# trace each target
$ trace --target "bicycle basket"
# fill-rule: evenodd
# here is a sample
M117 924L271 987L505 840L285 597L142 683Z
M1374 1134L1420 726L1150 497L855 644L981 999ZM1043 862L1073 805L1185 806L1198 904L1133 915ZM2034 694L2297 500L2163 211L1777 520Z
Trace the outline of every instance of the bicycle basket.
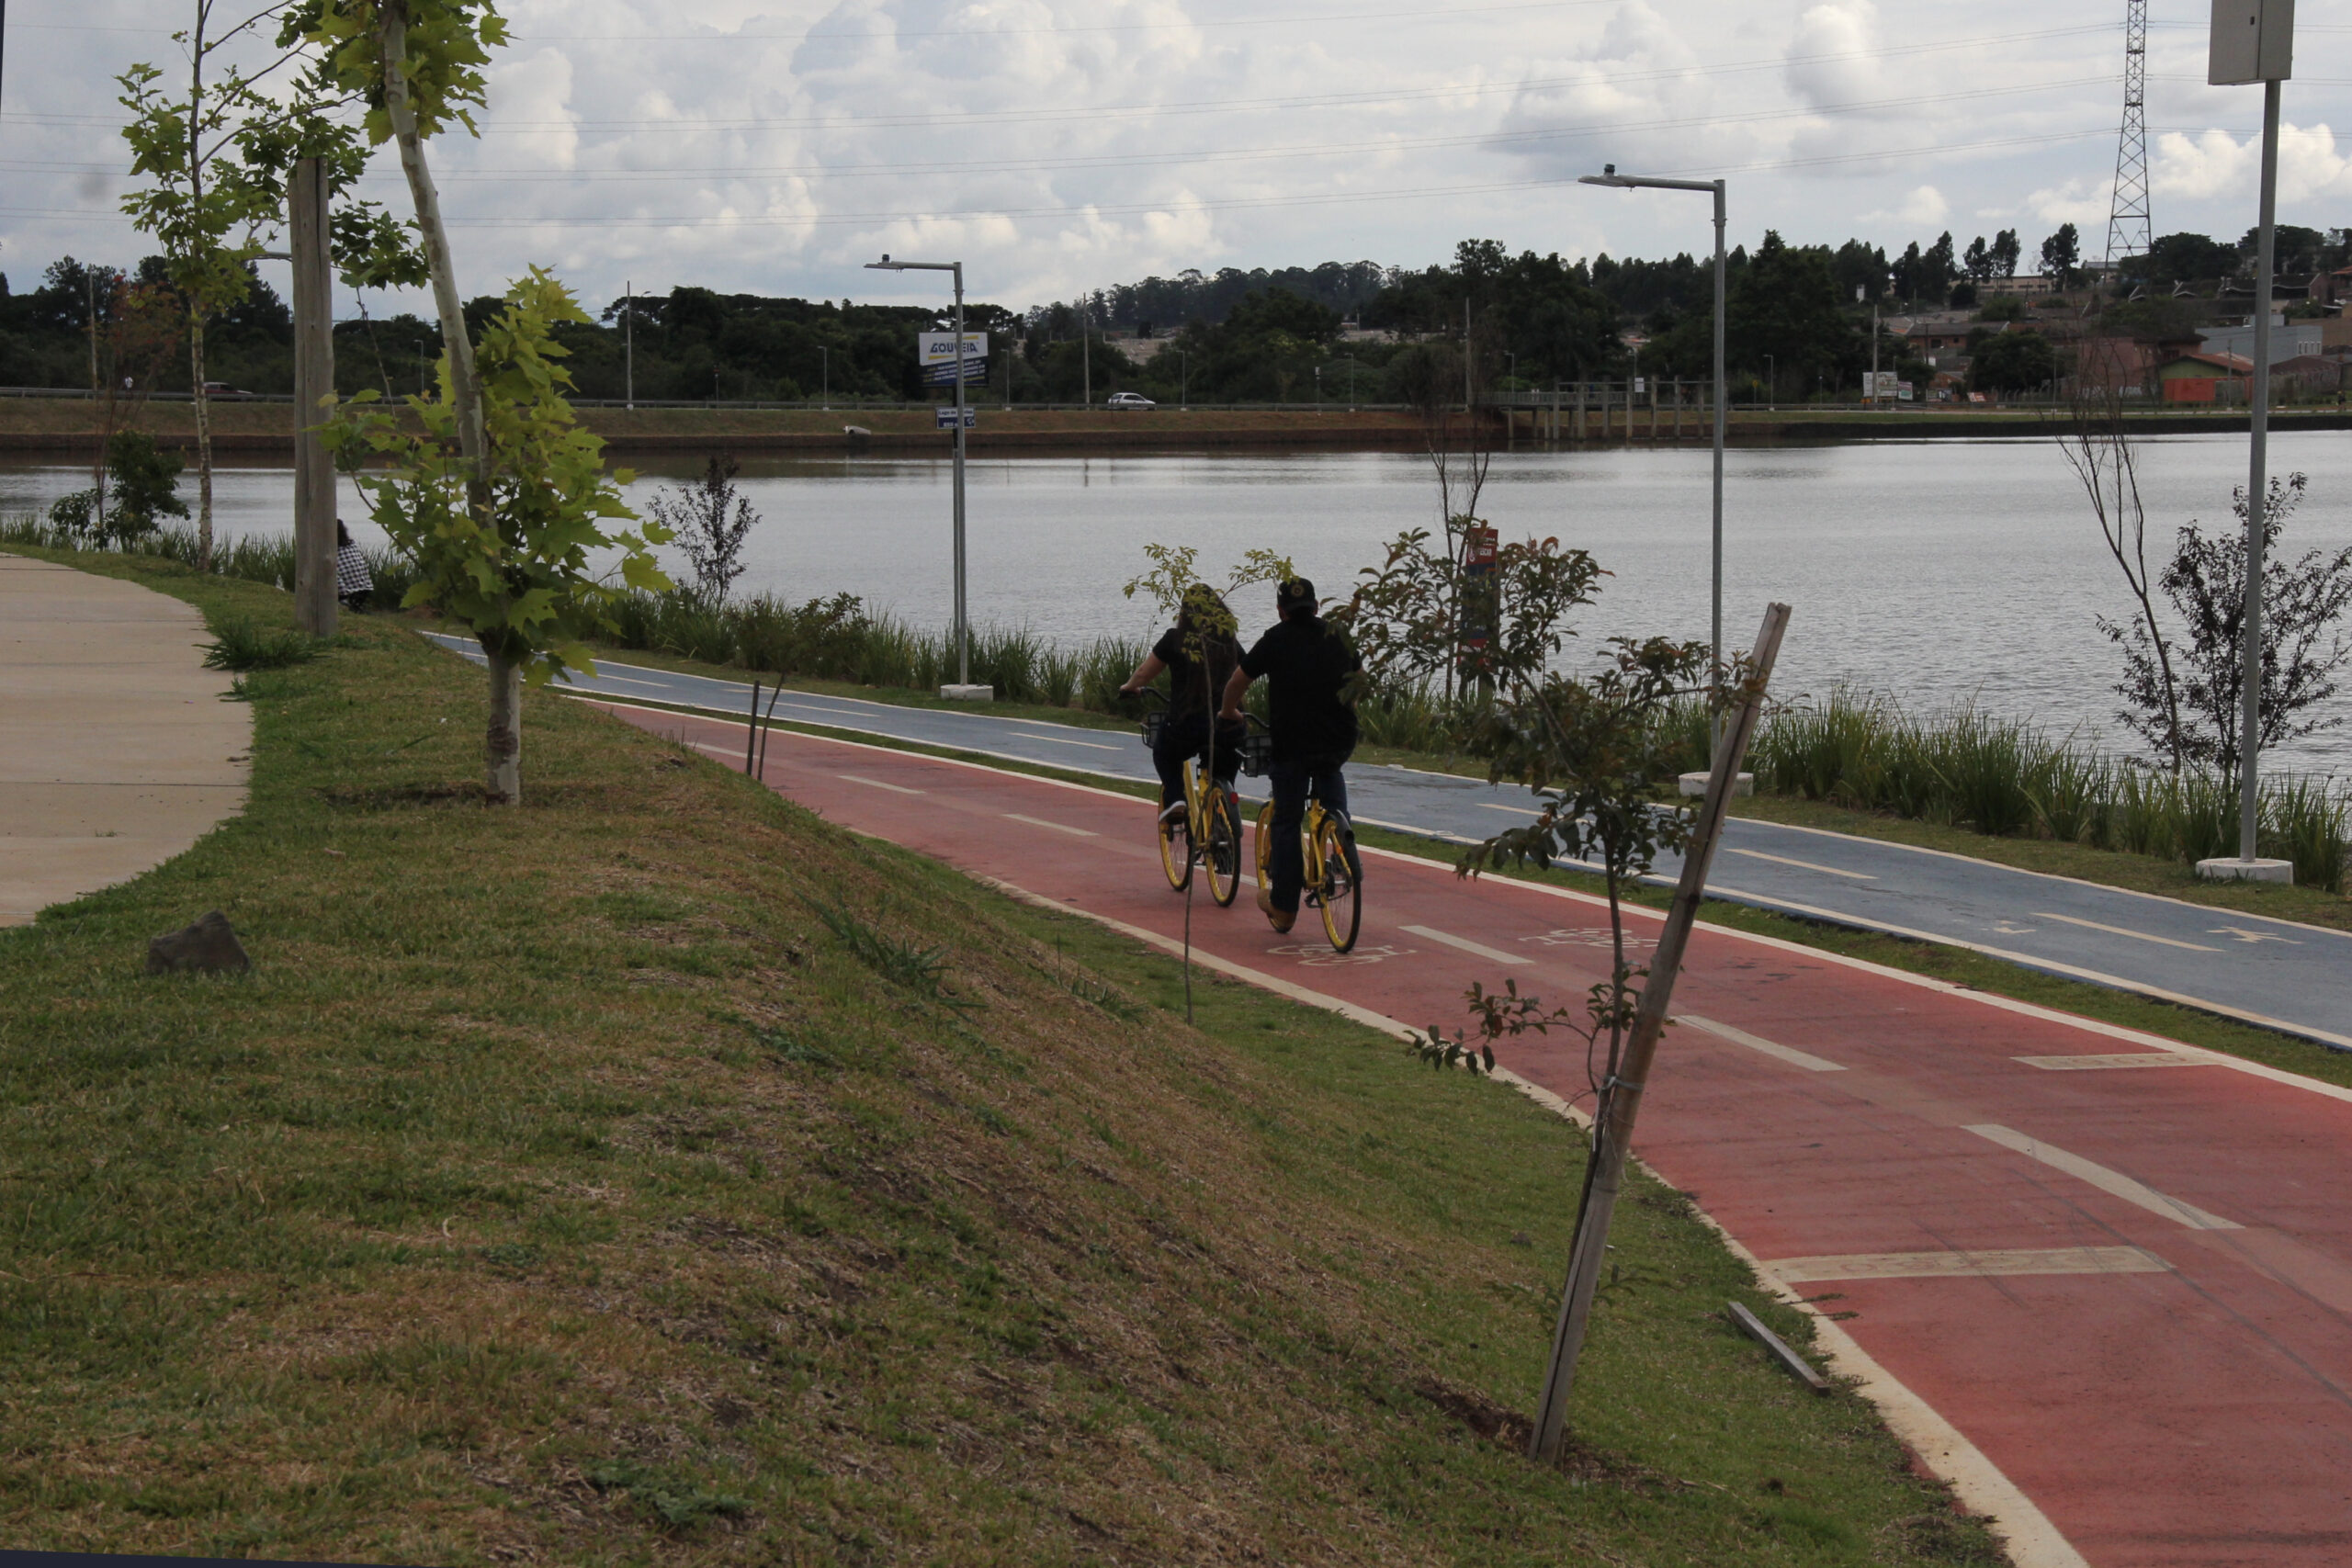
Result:
M1155 750L1159 749L1165 723L1165 713L1154 712L1144 716L1141 727L1141 735L1145 748Z
M1271 761L1272 739L1270 735L1261 731L1253 731L1245 738L1239 748L1240 771L1250 778L1263 776Z

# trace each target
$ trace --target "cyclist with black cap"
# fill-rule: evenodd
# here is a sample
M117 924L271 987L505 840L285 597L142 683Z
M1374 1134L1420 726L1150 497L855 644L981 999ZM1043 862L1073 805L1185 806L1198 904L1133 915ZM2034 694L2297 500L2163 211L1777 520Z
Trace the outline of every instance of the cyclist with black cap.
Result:
M1242 658L1225 687L1221 719L1239 721L1243 697L1253 680L1263 676L1269 682L1271 752L1268 773L1273 805L1268 866L1270 887L1261 894L1260 905L1277 931L1288 931L1299 908L1305 872L1299 837L1310 789L1327 810L1345 816L1347 796L1342 767L1357 743L1359 725L1346 682L1363 663L1345 637L1317 614L1318 602L1311 581L1295 577L1279 584L1275 602L1281 619Z

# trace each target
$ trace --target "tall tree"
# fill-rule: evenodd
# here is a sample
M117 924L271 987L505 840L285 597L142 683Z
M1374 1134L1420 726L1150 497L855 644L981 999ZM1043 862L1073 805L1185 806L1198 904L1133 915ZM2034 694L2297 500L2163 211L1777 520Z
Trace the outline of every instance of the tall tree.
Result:
M1993 264L1996 275L2005 278L2015 276L2021 259L2021 243L2015 230L2002 230L1997 232L1990 249L1989 258Z
M2041 273L2052 279L2053 287L2062 289L2073 287L2077 280L2080 260L2078 230L2072 222L2064 224L2042 243L2040 254Z
M252 76L220 61L223 51L248 41L276 12L269 6L229 26L216 26L217 0L195 0L192 26L173 35L187 53L185 94L172 96L158 68L140 62L118 77L121 104L131 115L122 133L133 152L132 175L150 182L123 198L123 211L162 244L168 281L186 310L198 465L198 564L208 570L214 542L212 452L206 367L206 323L243 300L252 282L248 268L278 209L266 181L257 179L242 156L241 137L254 119L275 110L256 85L292 58L290 51Z
M1980 235L1973 240L1963 254L1962 263L1966 276L1973 282L1982 283L1993 276L1995 264L1989 248L1984 239Z

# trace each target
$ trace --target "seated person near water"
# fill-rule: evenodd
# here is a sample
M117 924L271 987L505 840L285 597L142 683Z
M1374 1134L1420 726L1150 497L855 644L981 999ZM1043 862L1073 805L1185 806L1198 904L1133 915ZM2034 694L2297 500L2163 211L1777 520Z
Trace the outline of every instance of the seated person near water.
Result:
M1170 832L1183 817L1182 762L1189 757L1202 757L1215 741L1209 772L1219 786L1230 790L1246 729L1238 715L1211 726L1217 697L1238 667L1241 649L1229 629L1236 622L1219 594L1203 583L1188 588L1177 619L1120 689L1121 695L1136 695L1165 671L1170 675L1168 709L1153 755L1161 784L1161 832Z
M1280 584L1275 600L1280 619L1240 660L1225 687L1221 718L1238 721L1248 686L1261 675L1269 682L1271 755L1268 775L1273 804L1268 864L1270 887L1261 890L1260 906L1278 932L1290 930L1299 907L1305 873L1299 833L1310 788L1328 811L1346 815L1347 796L1342 769L1359 738L1356 713L1345 688L1350 676L1363 668L1360 657L1343 636L1317 615L1318 603L1311 581L1295 577Z

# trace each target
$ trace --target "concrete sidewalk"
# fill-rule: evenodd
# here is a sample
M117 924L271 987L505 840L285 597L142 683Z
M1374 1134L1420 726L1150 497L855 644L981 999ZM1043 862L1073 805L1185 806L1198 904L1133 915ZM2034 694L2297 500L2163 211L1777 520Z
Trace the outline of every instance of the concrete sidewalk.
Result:
M202 666L206 627L194 606L137 585L21 557L0 554L0 925L28 924L40 909L136 876L186 849L245 802L253 721L246 704L222 701L232 677Z

